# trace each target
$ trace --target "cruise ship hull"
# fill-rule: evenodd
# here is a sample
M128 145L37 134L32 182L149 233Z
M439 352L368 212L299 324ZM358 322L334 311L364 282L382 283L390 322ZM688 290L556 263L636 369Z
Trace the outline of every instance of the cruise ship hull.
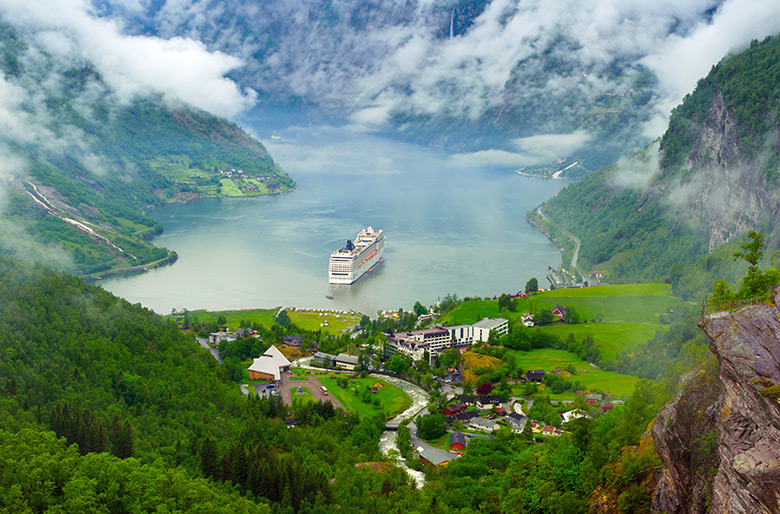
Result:
M358 234L354 248L350 249L351 244L349 240L346 247L332 254L330 259L329 272L329 283L335 285L351 285L372 269L381 260L385 244L385 239L382 231L374 232L370 227Z

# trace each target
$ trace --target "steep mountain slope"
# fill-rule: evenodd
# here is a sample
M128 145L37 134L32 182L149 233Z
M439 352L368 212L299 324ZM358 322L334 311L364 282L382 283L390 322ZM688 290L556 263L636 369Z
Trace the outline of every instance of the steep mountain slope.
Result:
M699 324L710 339L710 349L717 359L692 372L677 397L660 413L652 433L656 449L664 464L662 475L653 500L653 511L670 513L731 512L780 512L780 406L780 287L774 291L774 303L748 306L735 313L723 312L705 316Z
M413 141L469 150L494 147L515 150L512 139L542 134L567 134L583 131L592 137L573 154L557 157L582 157L591 171L648 143L639 126L653 116L660 94L656 77L641 60L670 36L684 37L699 23L709 20L721 1L701 2L694 7L634 7L563 1L553 4L480 0L441 0L420 2L330 1L239 0L228 4L215 0L196 0L173 4L153 2L131 9L118 2L100 2L103 13L120 18L134 33L191 37L228 54L241 57L245 63L230 76L259 93L262 106L248 116L262 118L268 115L269 107L306 111L313 119L355 123Z
M173 253L145 242L163 228L144 213L148 208L169 202L219 194L222 181L230 180L249 195L289 190L295 184L277 167L263 146L236 125L189 106L152 95L124 97L112 90L88 62L45 52L35 41L6 23L0 23L0 79L4 129L0 135L1 174L3 194L0 206L0 252L41 260L80 274L103 272L112 268L140 269L176 260ZM228 178L219 171L229 169L243 171L240 177Z
M661 140L626 161L600 171L580 183L571 185L542 207L542 211L582 240L579 265L587 269L606 269L609 281L667 279L674 283L684 274L686 267L724 243L733 242L750 229L766 232L770 248L780 243L780 231L778 174L780 170L780 99L777 88L780 77L780 38L768 38L735 56L723 59L671 115L668 129ZM715 265L711 258L706 265Z

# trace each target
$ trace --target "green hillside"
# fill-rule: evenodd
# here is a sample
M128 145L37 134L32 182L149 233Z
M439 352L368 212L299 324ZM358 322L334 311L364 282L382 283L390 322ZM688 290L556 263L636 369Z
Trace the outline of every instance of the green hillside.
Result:
M405 487L408 479L399 468L380 476L354 467L357 462L381 460L377 443L384 418L360 418L311 401L289 410L278 399L264 400L244 397L212 356L172 322L65 273L0 257L0 484L0 511L15 511L56 509L118 512L155 510L265 512L264 503L291 512L318 505L316 512L333 511L335 504L348 505L351 513L378 506L372 497L380 491ZM282 418L295 415L296 430L289 430ZM360 487L367 495L349 495L350 487ZM390 509L385 496L380 502L383 511Z
M715 276L732 280L745 270L733 264L729 258L749 229L760 230L766 234L770 248L777 248L780 241L780 225L770 206L776 205L779 194L777 179L780 168L780 139L776 138L780 107L777 84L780 79L780 38L768 38L762 42L755 41L743 53L723 58L672 113L668 129L658 145L654 144L625 161L598 171L581 182L569 185L542 207L544 214L583 240L579 255L579 266L588 272L604 270L608 282L655 281L668 280L678 292L690 295L710 289ZM534 211L528 216L544 228L546 222ZM718 246L728 244L730 250L717 251Z
M147 242L164 228L147 215L149 208L210 196L243 196L285 192L295 184L273 161L263 146L235 124L189 106L155 96L137 96L129 100L118 98L87 62L64 62L35 46L12 27L0 21L0 70L11 88L24 97L8 115L22 127L0 135L0 148L10 171L4 182L4 200L0 214L0 252L32 260L40 260L78 274L99 274L112 269L142 269L175 261L176 254Z

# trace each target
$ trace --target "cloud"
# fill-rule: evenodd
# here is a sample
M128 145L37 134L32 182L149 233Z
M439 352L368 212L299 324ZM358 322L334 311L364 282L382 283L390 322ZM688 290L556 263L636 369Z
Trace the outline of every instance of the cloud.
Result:
M657 141L641 151L629 158L622 160L615 164L615 168L608 180L612 185L622 189L629 188L643 190L648 186L653 178L659 170L658 151L661 144Z
M561 159L565 159L577 150L581 148L591 140L591 136L583 131L579 131L569 134L547 134L515 139L511 142L518 152L493 149L469 153L457 154L452 158L455 163L465 166L492 166L521 167L549 163Z
M717 10L709 22L700 22L688 33L683 36L674 34L665 39L658 49L644 57L643 61L659 78L661 100L658 104L658 116L648 128L648 133L658 136L665 128L669 113L673 107L680 103L685 95L693 90L697 81L708 73L711 67L721 60L726 54L744 49L752 39L761 39L780 33L780 3L762 0L727 0Z
M462 3L431 0L406 1L394 0L369 5L360 0L342 0L338 2L290 0L170 0L159 6L148 2L144 16L136 16L123 5L131 0L106 2L114 6L113 15L132 26L136 33L152 31L165 38L187 37L242 59L244 64L230 75L243 85L276 99L300 99L350 120L356 130L386 129L389 121L412 117L443 116L477 121L489 119L509 106L533 105L543 97L548 103L563 102L575 97L579 102L589 102L608 92L629 90L640 60L660 71L662 98L680 76L662 66L674 56L673 43L694 37L710 25L716 34L726 24L731 9L741 8L738 18L772 26L779 17L769 1L759 9L751 9L751 0L729 0L712 20L710 14L724 0L545 0L490 0L482 7L464 7ZM718 45L702 63L704 71L730 46ZM450 24L457 29L450 38ZM668 102L662 106L668 115Z
M519 110L535 111L539 104L560 106L559 118L543 117L509 125L514 135L559 130L562 119L577 120L577 106L592 104L609 92L628 93L641 75L640 63L655 72L659 81L649 108L638 115L639 121L654 116L644 128L644 139L658 136L665 127L669 111L727 51L747 45L750 39L780 32L780 3L763 0L524 0L490 0L482 7L444 0L366 2L359 0L231 0L169 0L162 2L143 0L67 0L0 0L0 14L32 30L50 51L77 54L91 61L123 97L146 91L161 92L222 115L234 116L256 104L257 90L270 99L308 104L347 120L355 131L385 130L409 118L421 120L436 116L488 125L496 120L500 124Z
M128 99L138 94L157 92L172 98L176 98L219 115L234 116L254 104L256 93L250 88L242 88L224 75L243 64L240 59L218 51L210 52L202 42L184 37L165 38L124 34L118 21L95 16L87 0L3 0L0 4L0 13L7 20L35 35L37 41L46 51L59 56L86 60L92 63L120 98ZM144 7L141 3L122 2L135 10Z

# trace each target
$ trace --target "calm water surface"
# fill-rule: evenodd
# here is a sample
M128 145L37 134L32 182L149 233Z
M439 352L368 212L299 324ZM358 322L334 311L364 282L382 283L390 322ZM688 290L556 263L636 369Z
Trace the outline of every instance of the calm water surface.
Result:
M248 199L207 199L157 210L151 213L166 229L153 243L175 250L180 258L174 265L129 277L101 281L103 288L162 313L181 308L214 310L285 306L316 308L355 309L372 315L379 309L409 308L418 300L429 306L449 292L462 296L488 296L521 290L529 278L536 275L543 284L548 265L560 265L560 251L523 219L525 213L560 190L566 182L520 177L507 168L463 164L463 160L446 152L333 129L288 129L265 142L275 159L299 184L291 194ZM387 242L383 263L353 286L329 287L327 280L328 255L369 225L385 231Z

